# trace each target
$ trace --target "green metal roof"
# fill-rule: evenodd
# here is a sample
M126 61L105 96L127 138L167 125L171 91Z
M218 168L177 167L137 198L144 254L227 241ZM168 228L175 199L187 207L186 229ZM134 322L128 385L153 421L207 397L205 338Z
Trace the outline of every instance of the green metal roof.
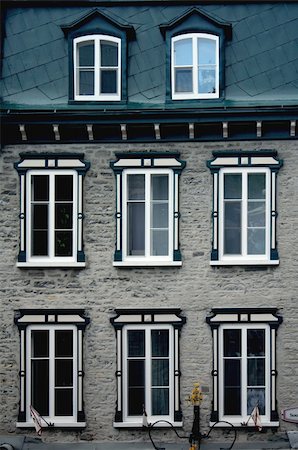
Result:
M165 42L159 28L161 24L170 23L179 15L183 16L192 6L182 3L178 4L165 2L153 3L123 4L119 3L96 7L103 13L132 26L136 33L136 39L128 43L128 103L121 105L103 105L98 102L94 105L90 104L87 108L131 109L164 108L209 108L229 106L244 106L289 105L298 104L298 3L274 2L270 3L258 2L199 4L198 8L219 22L232 23L232 39L226 41L225 65L225 98L216 102L197 101L195 105L187 102L175 102L175 106L166 104L166 86L165 67L166 61ZM60 26L73 23L92 11L95 7L87 3L79 6L61 5L57 2L33 5L28 2L24 8L20 2L16 7L11 1L7 3L3 56L1 89L4 108L19 109L41 108L46 109L75 109L77 106L68 106L68 42Z

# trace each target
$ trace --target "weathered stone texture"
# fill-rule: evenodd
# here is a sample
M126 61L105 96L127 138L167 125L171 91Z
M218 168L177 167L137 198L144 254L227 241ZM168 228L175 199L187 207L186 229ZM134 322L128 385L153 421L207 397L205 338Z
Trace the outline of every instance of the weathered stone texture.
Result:
M0 231L1 235L0 285L1 289L1 406L0 433L15 432L19 397L19 341L18 328L13 324L14 312L20 308L85 308L91 321L85 332L84 349L84 394L87 428L82 433L57 431L48 435L46 439L74 440L79 438L103 440L147 440L147 434L140 431L113 429L115 402L115 345L114 330L109 321L115 308L136 307L180 307L188 320L181 333L181 399L186 433L191 430L192 408L187 406L185 399L197 379L210 389L204 400L201 421L203 432L207 430L211 407L212 389L211 378L212 352L211 331L205 320L212 307L277 307L284 320L278 331L277 350L277 388L278 410L295 405L298 397L297 369L298 313L297 301L298 235L298 176L297 161L298 143L293 141L259 142L201 143L119 145L106 144L57 146L10 146L3 149L0 161L1 205ZM212 177L205 163L216 149L276 149L285 163L278 175L278 221L277 230L280 266L260 269L240 267L209 267L211 245ZM19 159L19 152L32 151L84 152L92 167L86 176L84 187L84 207L85 211L84 234L87 267L81 270L65 269L16 269L19 233L19 195L18 176L12 165ZM187 165L181 176L180 193L181 226L180 235L183 264L181 268L140 268L134 269L116 268L112 266L115 239L115 179L108 162L115 159L115 153L124 150L138 151L157 150L178 150ZM280 434L292 427L281 421ZM252 433L242 432L239 439L250 439Z

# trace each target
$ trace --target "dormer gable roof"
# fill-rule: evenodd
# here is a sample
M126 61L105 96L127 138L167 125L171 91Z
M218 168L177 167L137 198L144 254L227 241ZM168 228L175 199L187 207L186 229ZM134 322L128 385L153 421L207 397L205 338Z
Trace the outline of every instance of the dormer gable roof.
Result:
M97 8L83 15L74 21L68 24L64 24L60 26L62 30L66 36L82 29L98 27L102 24L104 24L109 27L120 30L118 31L124 32L129 40L135 39L135 32L134 27L125 23L121 23L110 16L102 12Z
M167 31L171 31L178 27L182 24L190 19L197 17L199 21L198 25L203 22L207 23L215 28L223 29L225 33L226 39L231 39L232 35L232 26L230 23L224 22L205 12L196 7L193 7L185 12L185 13L175 18L171 21L167 23L159 25L160 31L165 38Z

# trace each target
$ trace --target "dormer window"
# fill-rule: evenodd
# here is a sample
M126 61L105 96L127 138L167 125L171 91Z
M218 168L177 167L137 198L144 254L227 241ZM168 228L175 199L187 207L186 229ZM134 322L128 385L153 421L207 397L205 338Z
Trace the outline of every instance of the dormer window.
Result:
M203 33L188 33L172 38L171 64L172 96L172 100L185 99L198 99L219 98L219 37L214 35Z
M115 101L121 100L121 39L112 36L102 35L89 35L74 39L74 76L75 100Z

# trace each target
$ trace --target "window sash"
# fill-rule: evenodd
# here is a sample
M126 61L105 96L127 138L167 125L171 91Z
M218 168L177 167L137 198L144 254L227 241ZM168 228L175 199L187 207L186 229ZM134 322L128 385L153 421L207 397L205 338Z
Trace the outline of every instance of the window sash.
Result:
M77 356L78 352L77 335L77 328L72 325L57 325L49 326L45 325L41 326L37 325L31 325L27 327L26 348L27 349L26 356L27 373L26 382L26 412L27 422L32 422L32 419L30 415L30 408L32 392L31 384L32 380L32 376L31 361L39 359L47 359L49 366L49 389L48 393L49 399L49 414L44 416L48 420L56 423L75 422L77 421L77 390L78 386L77 381ZM56 389L55 376L55 361L59 359L71 360L73 362L72 373L73 381L71 386L67 386L66 388L72 389L72 415L62 416L55 416L55 393ZM55 332L71 330L73 334L73 353L72 357L56 357L55 352ZM49 335L49 353L48 357L35 358L32 354L32 331L48 331Z
M271 197L270 180L270 169L266 168L238 168L224 168L220 170L219 175L219 259L223 261L236 260L264 260L270 260L270 201ZM265 207L265 226L260 228L265 229L265 250L264 254L248 254L248 231L250 227L248 225L248 206L249 202L248 195L248 178L249 174L265 174L265 184L266 194L264 199ZM225 226L225 213L224 182L226 174L239 174L242 178L242 194L241 199L229 199L225 201L228 202L237 201L241 202L241 224L240 228L241 232L240 244L241 254L228 254L224 253Z
M188 33L172 38L171 51L171 69L172 91L172 100L185 99L195 99L202 98L200 99L219 98L219 37L217 36L205 33ZM175 64L175 43L187 39L191 39L192 45L192 65L181 65ZM215 41L216 45L215 50L215 64L199 64L198 57L198 48L200 39L207 39ZM209 68L215 71L215 93L206 93L200 92L199 83L199 70ZM192 91L181 92L176 90L176 73L177 69L192 69Z
M89 35L76 38L73 43L74 65L74 100L103 100L110 101L121 100L121 39L112 36L104 35ZM79 71L84 68L79 66L79 43L84 42L85 41L94 41L94 66L85 68L94 74L94 94L86 95L81 95L79 88ZM102 66L101 61L101 42L103 41L117 44L118 52L117 51L118 62L118 66ZM101 73L108 70L116 71L116 93L101 93Z
M265 357L255 357L259 359L263 358L265 362L265 386L257 386L265 389L265 414L261 415L261 419L265 422L270 422L270 360L271 356L270 339L270 327L266 324L236 325L221 325L219 331L219 420L224 420L232 422L239 421L247 421L251 412L248 415L247 406L247 391L250 386L248 384L248 375L247 377L248 361L252 358L247 355L247 330L264 330L265 334ZM240 402L241 412L240 414L230 415L225 414L224 407L224 394L225 384L224 375L225 365L224 367L225 360L231 360L236 359L240 361ZM224 330L241 330L241 356L229 357L224 357Z
M144 371L145 375L145 408L147 415L147 420L150 422L163 419L170 421L174 421L174 399L173 395L174 385L174 338L173 327L165 324L166 325L150 325L146 326L142 325L134 325L124 326L123 333L123 347L122 351L123 359L123 397L124 401L123 410L123 418L124 422L130 422L134 423L142 421L142 414L136 416L129 415L128 406L128 387L129 383L128 376L128 365L130 360L143 360L145 367ZM159 360L159 359L168 360L169 368L169 384L161 387L167 388L169 393L169 415L152 415L152 391L160 386L153 386L152 375L152 369L153 361ZM152 355L151 340L151 330L168 330L169 342L168 357L161 356L161 357ZM128 332L134 330L141 330L145 332L145 349L144 356L140 356L132 357L128 355Z
M75 262L77 253L77 238L78 232L77 225L78 191L78 175L76 171L72 170L53 170L49 171L45 170L31 170L26 173L27 181L26 203L27 207L26 222L27 223L26 238L28 253L28 262L58 261L62 263L65 262ZM63 203L68 204L72 204L72 228L65 228L66 233L72 231L72 256L55 256L55 233L61 229L57 228L55 222L55 206ZM32 237L33 229L33 222L32 218L33 214L33 204L48 204L48 212L47 243L48 255L33 255L33 241ZM72 201L57 201L55 198L55 177L58 175L64 176L62 175L72 176L73 184L73 194ZM38 175L44 175L49 177L49 194L48 201L35 201L32 197L32 190L31 185L32 181L32 177Z
M123 211L122 234L123 250L124 260L151 261L172 261L173 249L173 229L174 223L173 187L174 179L172 170L158 169L151 170L149 169L144 170L140 169L128 169L123 172L122 187ZM130 202L142 202L145 206L145 248L144 255L129 255L128 242L128 234L129 230L128 219L128 204L129 200L128 191L128 175L142 174L145 178L145 199L132 201ZM168 229L168 255L151 255L152 240L151 231L152 227L151 222L152 215L151 208L153 204L158 203L157 201L152 202L151 195L152 179L152 175L168 175Z

